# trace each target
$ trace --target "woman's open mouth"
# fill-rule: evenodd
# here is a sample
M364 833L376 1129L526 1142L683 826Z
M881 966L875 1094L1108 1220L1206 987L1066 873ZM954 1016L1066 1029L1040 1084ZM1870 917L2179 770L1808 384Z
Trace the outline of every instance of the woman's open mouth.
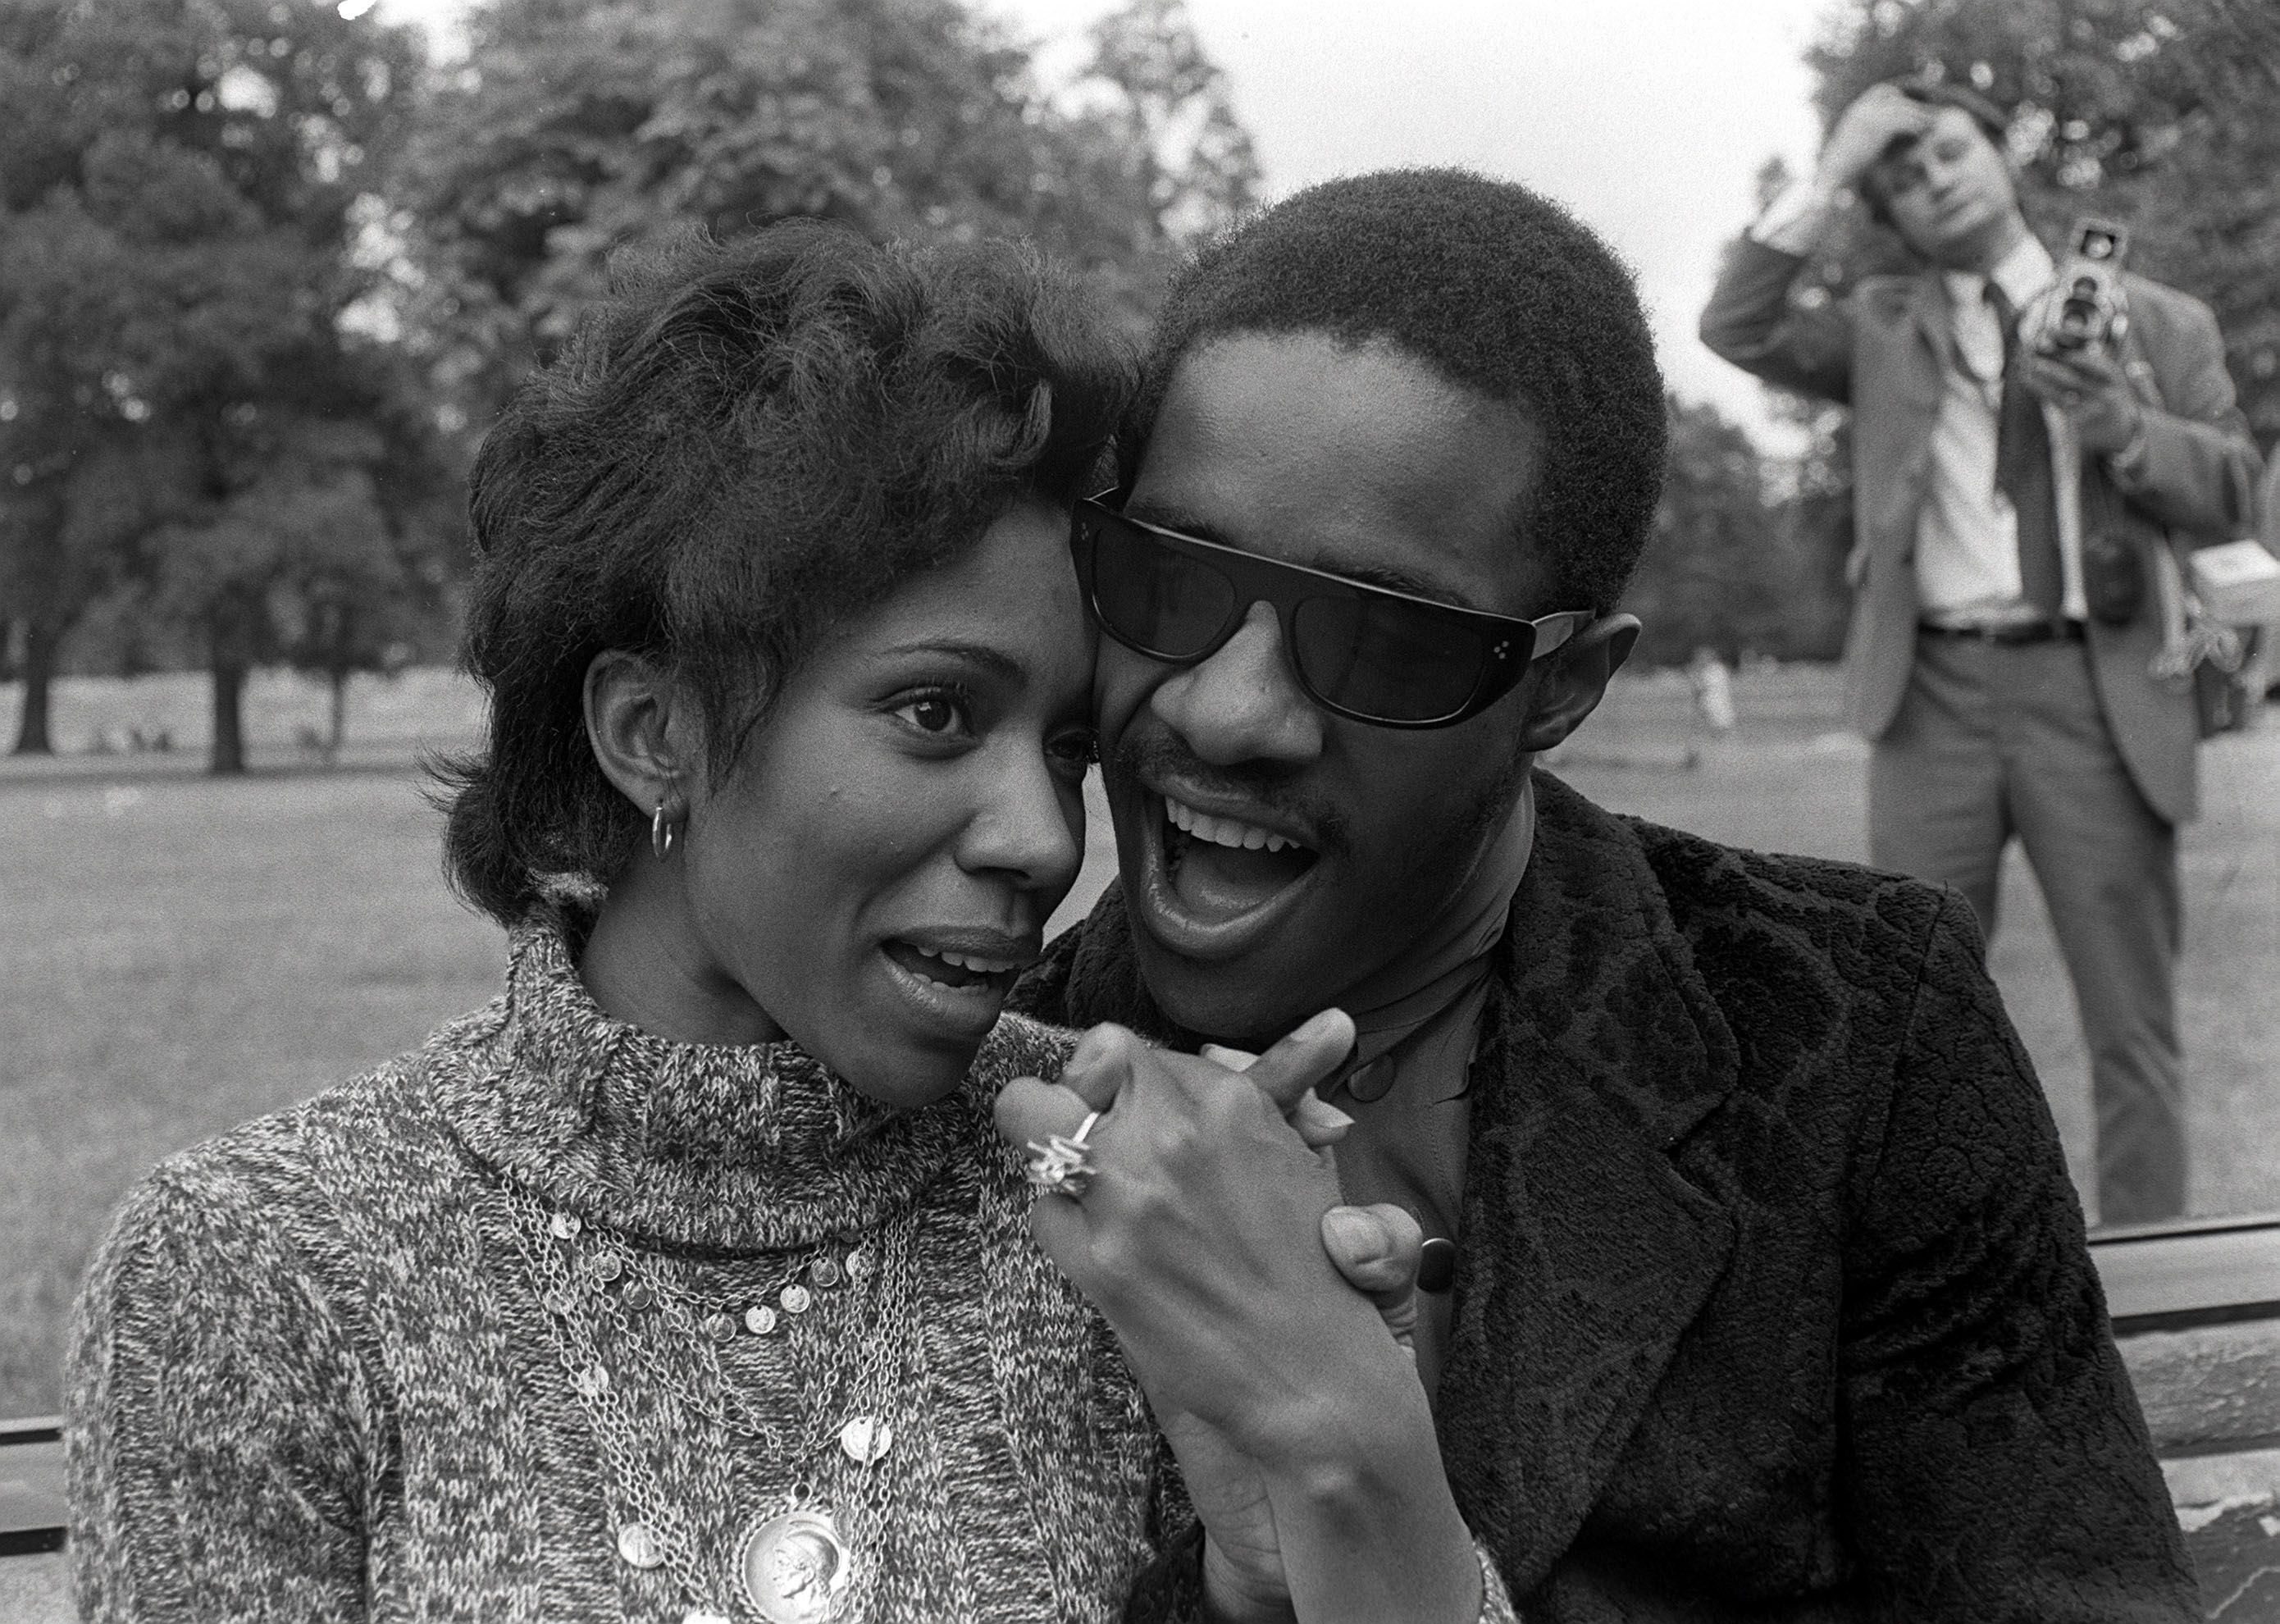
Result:
M903 939L888 939L882 947L890 958L913 975L945 988L959 989L982 988L1002 996L1009 992L1027 961L1023 958L931 950Z

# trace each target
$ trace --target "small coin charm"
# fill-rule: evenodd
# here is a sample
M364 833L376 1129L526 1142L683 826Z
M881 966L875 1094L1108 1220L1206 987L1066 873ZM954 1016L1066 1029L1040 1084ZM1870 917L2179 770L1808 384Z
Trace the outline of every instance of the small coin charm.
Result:
M591 1264L591 1274L598 1281L605 1284L614 1281L624 1273L623 1261L614 1252L604 1251L596 1256Z
M820 1256L810 1266L809 1274L815 1285L824 1289L835 1288L840 1284L843 1278L841 1265L827 1252Z
M628 1306L638 1310L649 1308L656 1301L655 1293L650 1286L643 1281L636 1280L628 1285L622 1296L622 1300Z
M606 1368L597 1363L582 1368L573 1376L574 1386L582 1397L595 1398L608 1391L610 1380Z
M555 1238L566 1241L573 1239L581 1232L582 1226L579 1218L572 1213L558 1211L550 1217L548 1228Z
M736 1321L728 1313L717 1312L706 1316L702 1324L704 1330L713 1341L726 1343L736 1336Z
M574 1312L576 1305L575 1297L566 1287L556 1286L548 1289L543 1297L543 1305L550 1312L558 1317L568 1317Z
M663 1545L653 1530L645 1523L635 1521L620 1526L617 1533L617 1549L622 1559L637 1569L651 1570L662 1566L666 1559Z
M890 1424L882 1418L856 1416L844 1424L839 1434L841 1448L855 1464L867 1466L883 1459L892 1447L893 1433Z
M769 1335L776 1330L778 1321L776 1310L764 1305L756 1305L748 1308L744 1316L744 1322L749 1331L755 1335Z
M859 1281L868 1277L872 1271L871 1255L867 1248L859 1246L849 1251L844 1262L844 1269L849 1279Z
M781 1305L787 1312L796 1315L806 1313L812 1304L813 1298L808 1289L796 1282L784 1287L780 1296Z
M743 1537L736 1553L736 1569L751 1607L768 1624L828 1624L841 1618L854 1580L854 1559L828 1512L813 1506L788 1511L753 1525Z

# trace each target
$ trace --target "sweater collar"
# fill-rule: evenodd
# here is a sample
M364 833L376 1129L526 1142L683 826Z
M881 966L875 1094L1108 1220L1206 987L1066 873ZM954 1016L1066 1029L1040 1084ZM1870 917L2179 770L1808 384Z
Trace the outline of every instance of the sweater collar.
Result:
M575 970L583 920L570 912L543 912L512 931L506 990L484 1015L493 1029L437 1070L444 1109L455 1132L477 1158L546 1201L650 1244L736 1251L786 1249L867 1229L916 1198L974 1134L977 1118L963 1090L926 1107L898 1112L867 1097L793 1043L719 1046L669 1041L612 1017L597 1004Z

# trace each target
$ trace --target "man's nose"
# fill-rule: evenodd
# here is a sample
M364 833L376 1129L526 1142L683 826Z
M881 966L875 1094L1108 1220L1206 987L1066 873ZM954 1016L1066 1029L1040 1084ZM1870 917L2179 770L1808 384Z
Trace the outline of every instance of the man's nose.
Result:
M1270 604L1252 603L1236 633L1207 659L1173 674L1155 689L1150 703L1154 712L1201 758L1218 766L1253 760L1309 761L1320 755L1324 742L1325 717L1298 685L1284 649L1281 625Z

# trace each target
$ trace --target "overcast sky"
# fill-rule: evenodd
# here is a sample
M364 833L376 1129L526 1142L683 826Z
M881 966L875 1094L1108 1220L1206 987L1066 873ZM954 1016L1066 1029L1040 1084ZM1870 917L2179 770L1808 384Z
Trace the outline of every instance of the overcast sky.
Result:
M1830 0L1187 0L1209 53L1229 73L1237 112L1255 138L1273 196L1337 173L1399 164L1459 163L1524 181L1559 198L1607 236L1637 268L1660 337L1666 374L1681 395L1711 400L1771 443L1757 384L1703 350L1692 331L1721 249L1752 212L1752 176L1770 154L1806 165L1818 141L1801 55ZM1074 37L1113 0L979 0L1041 42ZM382 11L399 18L449 17L461 0L382 0Z

